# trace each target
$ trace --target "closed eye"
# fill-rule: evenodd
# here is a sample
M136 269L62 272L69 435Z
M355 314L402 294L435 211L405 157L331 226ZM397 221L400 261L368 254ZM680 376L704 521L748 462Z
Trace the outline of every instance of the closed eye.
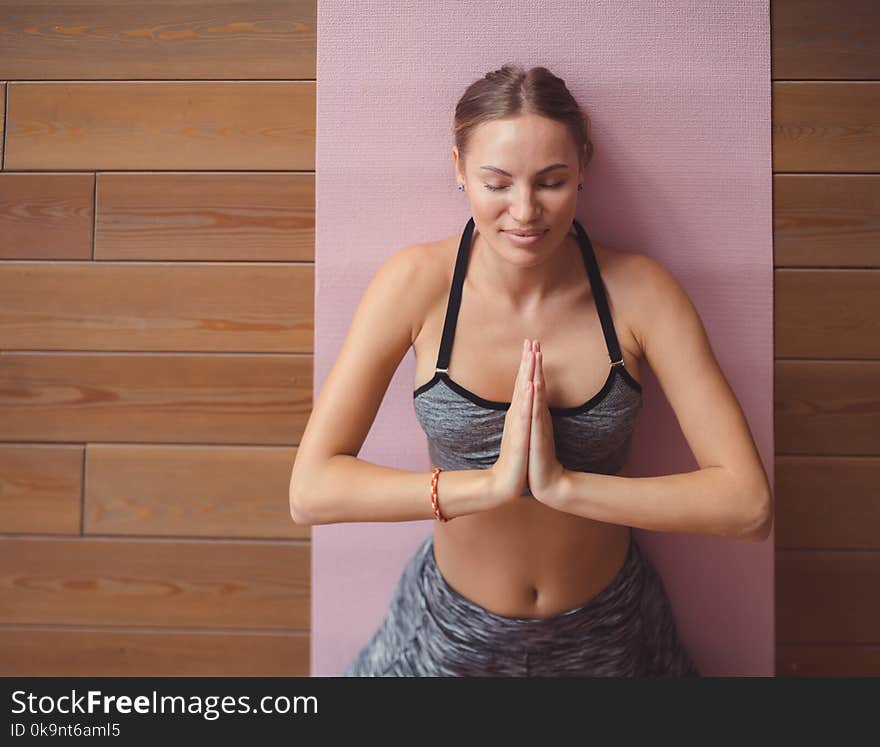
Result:
M539 187L554 189L562 186L566 183L564 182L565 181L553 184L541 184L537 186L541 186ZM492 191L498 191L503 190L507 188L507 186L502 186L498 187L487 184L483 184L486 188Z

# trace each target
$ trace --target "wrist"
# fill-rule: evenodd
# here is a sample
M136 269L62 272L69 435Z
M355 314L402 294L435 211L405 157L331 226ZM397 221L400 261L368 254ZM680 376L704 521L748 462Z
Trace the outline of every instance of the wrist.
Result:
M495 471L491 467L480 471L479 475L480 481L480 487L478 491L481 511L493 507L497 502L497 495L498 489Z
M556 479L553 483L548 496L548 501L555 509L566 511L565 507L568 503L571 492L572 473L568 470L563 468Z

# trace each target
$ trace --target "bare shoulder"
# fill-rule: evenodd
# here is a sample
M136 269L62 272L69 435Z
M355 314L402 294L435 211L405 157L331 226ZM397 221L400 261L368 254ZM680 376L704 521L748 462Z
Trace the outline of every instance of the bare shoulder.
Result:
M610 293L616 293L624 310L624 316L634 343L638 346L640 357L646 357L650 341L646 337L660 310L665 309L681 316L692 312L694 307L686 292L673 273L659 260L649 255L632 251L602 249L608 253L605 264L609 266L607 282ZM603 266L603 277L607 274ZM597 251L597 262L600 256Z
M637 297L643 289L645 283L650 283L652 287L674 280L668 269L658 260L646 254L596 244L596 256L606 283L612 286L629 301L634 293Z
M403 250L406 254L406 262L413 279L413 292L417 297L415 303L412 341L414 345L427 318L447 296L454 266L457 236L412 245Z
M595 253L607 291L624 326L621 337L621 342L635 357L645 358L645 348L643 334L643 325L639 323L655 295L672 276L660 262L646 254L628 250L613 248L594 242Z

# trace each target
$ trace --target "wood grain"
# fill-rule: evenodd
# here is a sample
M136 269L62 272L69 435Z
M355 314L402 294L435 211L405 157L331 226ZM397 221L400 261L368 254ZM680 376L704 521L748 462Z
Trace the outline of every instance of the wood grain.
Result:
M777 550L776 555L776 637L778 643L865 644L880 644L880 551L813 551Z
M851 174L775 174L774 179L774 266L779 267L880 267L880 176Z
M316 89L313 81L227 82L153 82L110 81L97 83L9 83L5 170L206 170L210 169L277 170L315 170L314 154Z
M840 0L836 2L825 0L771 0L771 34L772 74L775 79L880 79L880 59L876 42L880 37L880 18L875 0Z
M865 173L880 170L880 81L846 82L839 81L813 82L789 82L775 81L773 85L773 167L775 171L812 172L830 172L841 171Z
M290 475L296 452L296 448L89 444L86 450L86 492L84 502L84 533L88 535L267 538L310 538L310 526L296 525L290 516L288 492Z
M304 677L309 675L309 636L307 632L266 632L262 633L98 628L82 629L0 626L0 676L65 677Z
M315 262L315 214L314 173L99 173L97 177L95 258L101 260L130 260L205 261L209 260ZM289 304L301 298L308 302L313 296L314 282L310 277L305 288L291 287L292 296L282 299Z
M776 358L853 359L875 360L880 358L880 269L799 269L789 268L775 270L775 305L774 334Z
M312 353L314 342L314 264L107 262L0 262L0 331L4 350L83 351L204 351L209 352Z
M3 4L3 32L0 36L0 71L6 78L21 80L190 78L195 79L239 79L316 78L317 5L314 0L250 0L245 3L219 3L208 0L156 4L130 0L115 0L111 3L95 1L40 3L7 2Z
M880 535L880 504L876 489L880 482L880 457L789 456L779 455L775 463L775 546L777 550L786 549L878 549L877 539Z
M774 363L775 447L777 457L781 455L873 456L880 455L880 361L806 360L780 359Z
M31 532L35 533L79 535L81 530L82 512L82 493L84 450L81 444L16 444L0 444L0 534Z
M179 540L0 537L0 623L27 625L149 626L291 630L308 630L310 623L310 544L294 541Z
M312 403L312 355L255 354L251 355L112 353L4 353L0 353L0 439L10 441L119 442L123 443L297 445L304 429Z
M93 212L95 174L64 174L1 173L0 178L0 259L21 259L90 260L92 256L94 211Z

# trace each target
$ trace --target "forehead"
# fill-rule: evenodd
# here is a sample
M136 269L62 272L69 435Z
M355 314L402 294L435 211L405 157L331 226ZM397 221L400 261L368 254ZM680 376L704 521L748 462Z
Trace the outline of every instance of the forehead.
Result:
M474 155L482 159L513 159L527 161L531 159L545 160L549 158L557 160L567 160L576 149L567 128L563 123L539 115L530 114L481 123L473 132L469 148ZM488 163L481 159L480 163ZM502 164L492 163L497 166Z

